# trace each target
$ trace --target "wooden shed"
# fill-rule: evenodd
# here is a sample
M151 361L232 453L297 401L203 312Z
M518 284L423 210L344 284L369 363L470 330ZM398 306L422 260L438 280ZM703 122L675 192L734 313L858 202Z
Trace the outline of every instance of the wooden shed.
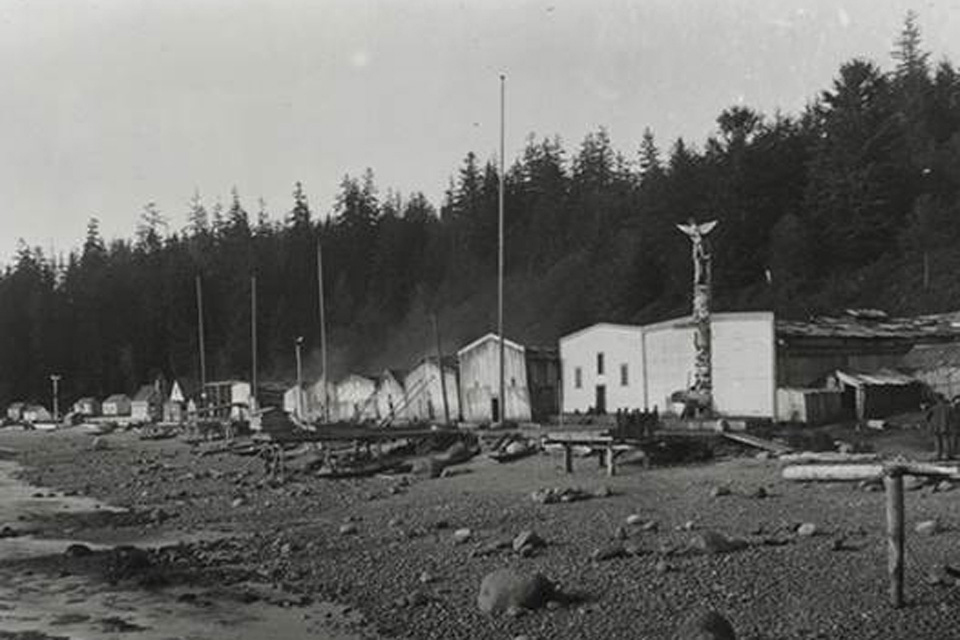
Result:
M408 400L404 383L407 373L401 370L387 368L381 374L377 382L376 401L378 418L383 421L387 421L393 424L404 423L409 420L409 413Z
M777 420L783 422L791 422L812 425L824 424L828 422L853 418L853 413L849 407L845 407L843 401L843 391L839 389L811 388L779 388L777 392Z
M47 409L41 405L33 404L28 404L24 406L22 413L22 421L29 423L50 422L54 419L52 415Z
M505 402L501 403L500 394L500 339L495 333L489 333L458 350L460 381L460 405L464 421L477 423L488 422L498 422L503 419L517 421L530 421L532 417L530 397L527 381L525 347L504 337L504 384ZM504 409L501 417L501 405Z
M6 413L7 419L13 421L20 421L23 417L23 410L26 405L24 402L13 402L8 407Z
M919 410L921 401L921 384L913 378L892 370L881 370L870 373L863 373L837 370L831 378L829 386L843 390L843 407L851 409L856 419L863 420L887 417L899 413Z
M111 417L128 417L131 413L131 400L126 394L114 394L105 399L102 404L102 412L104 416Z
M448 412L450 422L459 422L461 405L458 395L458 380L456 359L452 357L444 357L442 366L443 378L441 382L441 368L435 355L421 359L405 378L405 387L408 399L408 417L413 420L424 421L444 421Z
M902 367L909 372L912 376L926 385L934 392L940 394L949 399L960 396L960 343L949 343L945 344L916 345L903 358Z
M162 414L163 397L158 384L152 384L148 385L143 385L136 393L130 404L130 415L132 420L136 422L153 422L159 419Z
M77 400L72 406L73 413L85 417L91 417L99 415L101 411L101 406L99 401L93 397L84 397Z
M377 419L376 379L371 376L352 374L337 383L335 409L331 417L343 421L351 421L360 422Z

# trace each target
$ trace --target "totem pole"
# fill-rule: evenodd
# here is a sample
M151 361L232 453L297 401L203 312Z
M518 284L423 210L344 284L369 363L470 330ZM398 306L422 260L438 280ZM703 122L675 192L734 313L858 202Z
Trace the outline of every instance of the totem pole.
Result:
M688 224L676 226L691 239L694 272L693 285L693 319L695 323L694 345L695 349L695 359L694 380L690 392L700 411L708 413L712 410L712 378L710 312L711 282L711 256L706 238L707 234L717 225L717 220L698 224L691 219Z

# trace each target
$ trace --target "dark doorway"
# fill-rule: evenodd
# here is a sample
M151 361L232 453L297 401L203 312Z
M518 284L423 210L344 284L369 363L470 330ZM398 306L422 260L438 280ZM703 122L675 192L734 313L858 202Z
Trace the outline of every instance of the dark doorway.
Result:
M596 397L595 408L598 414L606 414L606 390L605 385L596 385Z
M500 422L499 398L491 398L491 413L493 422Z

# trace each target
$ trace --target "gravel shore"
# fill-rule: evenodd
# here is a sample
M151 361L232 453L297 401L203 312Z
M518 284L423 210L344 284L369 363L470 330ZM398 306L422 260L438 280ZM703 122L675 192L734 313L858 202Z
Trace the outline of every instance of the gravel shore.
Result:
M296 475L279 487L268 484L259 459L222 454L204 456L180 441L140 441L129 433L103 437L104 448L93 447L91 436L74 432L41 433L0 431L0 447L12 450L30 483L89 496L131 510L126 514L58 515L43 523L41 535L107 543L135 532L159 538L201 533L222 538L183 545L177 549L200 572L224 581L254 577L300 595L355 606L382 637L457 639L670 638L681 619L694 610L713 609L730 619L740 639L859 638L947 638L960 636L960 587L929 577L937 566L960 566L960 492L923 487L906 493L908 533L907 607L894 610L887 604L883 493L849 483L805 484L781 480L777 461L737 457L702 464L649 469L624 465L617 477L605 478L593 460L578 460L574 475L563 474L561 457L541 455L502 465L477 457L448 478L431 479L385 477L338 481ZM475 598L485 574L506 566L538 571L552 580L568 597L558 606L496 617L479 612ZM725 553L697 553L696 541L707 530L745 541L747 547ZM530 497L537 489L579 487L591 499L542 505ZM534 530L547 544L531 553L516 553L508 543L523 530ZM936 518L940 528L933 536L913 533L915 523ZM817 526L813 536L796 534L803 522Z

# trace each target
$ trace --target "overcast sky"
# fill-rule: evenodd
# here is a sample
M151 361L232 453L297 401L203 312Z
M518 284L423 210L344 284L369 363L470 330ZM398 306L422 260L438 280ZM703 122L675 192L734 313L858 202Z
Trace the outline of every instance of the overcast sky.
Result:
M793 114L829 83L841 63L859 55L890 68L889 52L909 7L919 12L926 50L960 64L960 0L463 0L152 0L0 0L0 264L10 260L18 239L63 253L81 244L88 218L98 216L106 237L132 236L143 204L154 201L177 230L184 225L189 198L199 189L208 206L236 186L247 209L254 212L261 196L275 219L289 210L293 182L303 181L315 213L329 214L341 176L373 168L380 190L424 191L435 203L468 150L492 158L498 145L498 73L507 73L507 158L513 159L529 133L560 136L572 151L587 132L605 125L616 147L632 157L646 125L652 128L663 148L679 135L699 145L712 130L721 109L741 102L769 114L778 108Z

